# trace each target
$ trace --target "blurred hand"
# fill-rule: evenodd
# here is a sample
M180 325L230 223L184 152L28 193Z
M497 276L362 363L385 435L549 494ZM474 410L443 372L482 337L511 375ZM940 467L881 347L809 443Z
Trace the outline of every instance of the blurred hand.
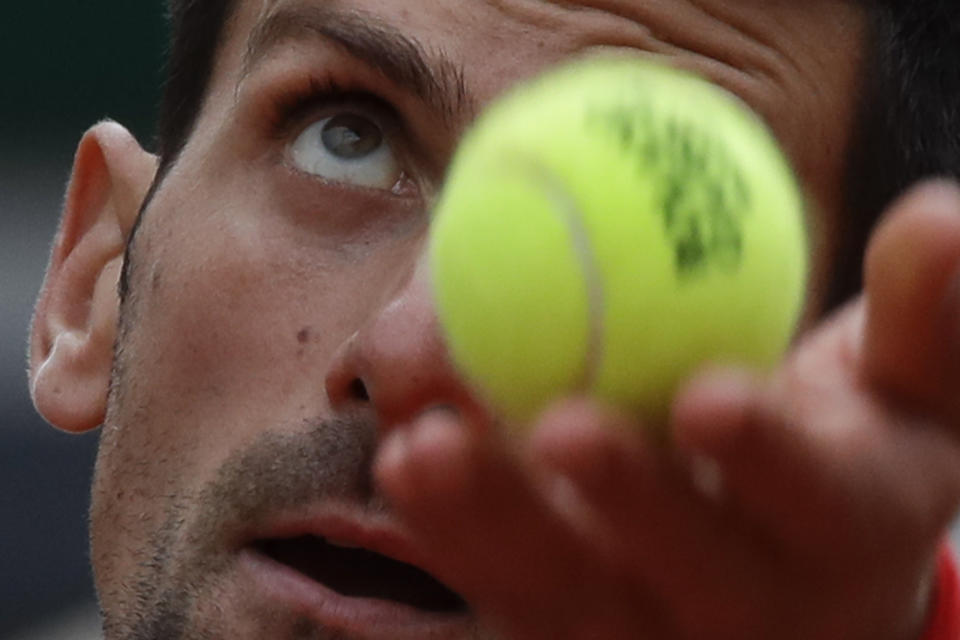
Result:
M928 611L936 555L960 499L960 189L936 182L917 189L895 205L874 236L867 260L865 295L809 333L773 375L729 369L706 371L678 394L666 442L655 442L636 420L583 399L566 400L544 413L528 441L511 444L483 425L460 423L452 414L428 413L415 423L395 430L381 449L376 471L381 485L422 547L429 569L462 595L506 637L526 640L571 638L913 640L921 636Z

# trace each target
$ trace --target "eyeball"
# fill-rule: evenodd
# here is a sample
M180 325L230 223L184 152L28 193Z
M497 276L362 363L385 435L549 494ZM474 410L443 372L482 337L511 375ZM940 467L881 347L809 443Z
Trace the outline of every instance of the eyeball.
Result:
M387 190L393 189L402 178L402 170L396 155L382 127L373 119L363 114L352 112L343 112L317 121L309 126L295 139L290 148L291 161L298 170L325 180L367 188Z

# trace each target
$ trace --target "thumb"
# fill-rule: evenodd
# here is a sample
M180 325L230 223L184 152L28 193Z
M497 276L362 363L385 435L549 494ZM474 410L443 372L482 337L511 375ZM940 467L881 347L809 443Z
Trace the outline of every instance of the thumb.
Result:
M894 401L947 420L960 428L960 187L949 181L935 181L916 187L896 203L875 233L867 252L865 276L866 320L864 340L864 369L868 382L879 392Z

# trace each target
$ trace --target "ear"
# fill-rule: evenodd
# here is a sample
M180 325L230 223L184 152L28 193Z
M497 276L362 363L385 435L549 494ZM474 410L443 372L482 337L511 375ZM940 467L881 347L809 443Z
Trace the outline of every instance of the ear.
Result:
M95 125L84 136L77 151L59 229L43 286L38 299L31 331L29 357L31 395L38 412L55 427L70 432L81 433L101 426L105 415L119 305L117 286L127 240L156 171L156 158L143 150L127 130L112 121Z

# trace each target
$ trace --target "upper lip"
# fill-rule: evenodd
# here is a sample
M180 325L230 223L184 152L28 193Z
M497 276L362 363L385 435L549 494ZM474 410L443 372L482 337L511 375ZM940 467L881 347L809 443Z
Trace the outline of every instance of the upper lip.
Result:
M317 508L296 508L275 515L262 525L252 527L241 536L241 546L247 546L261 540L297 538L303 536L312 536L324 539L334 545L362 548L400 562L422 568L423 560L409 536L398 525L383 514L366 514L354 508L343 506L330 505Z

